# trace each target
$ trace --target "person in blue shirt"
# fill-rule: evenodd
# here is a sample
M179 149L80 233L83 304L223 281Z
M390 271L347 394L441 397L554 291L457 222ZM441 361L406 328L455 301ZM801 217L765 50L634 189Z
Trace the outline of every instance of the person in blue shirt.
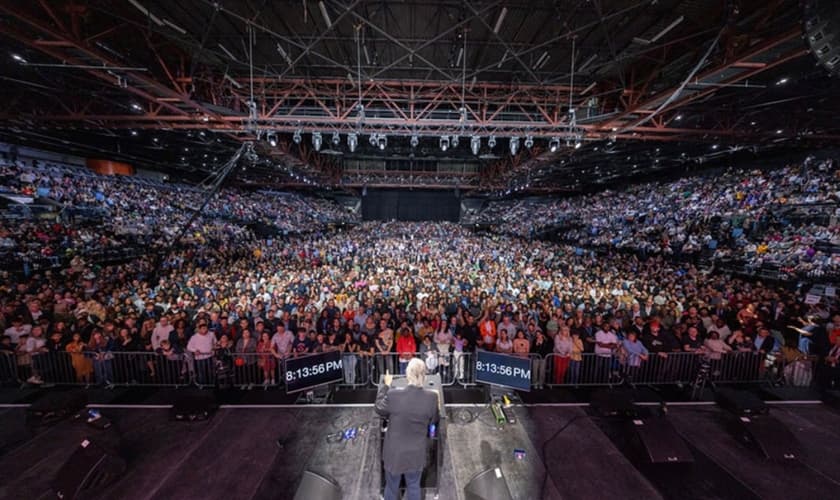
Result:
M649 352L642 342L638 340L638 335L636 331L631 329L626 334L625 338L621 343L621 347L626 355L624 365L628 381L633 381L641 367L642 363L648 359Z

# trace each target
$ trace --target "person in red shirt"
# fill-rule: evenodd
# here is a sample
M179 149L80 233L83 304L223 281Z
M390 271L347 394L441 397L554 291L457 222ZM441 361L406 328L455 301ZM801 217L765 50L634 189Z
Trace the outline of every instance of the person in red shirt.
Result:
M402 328L397 340L396 347L399 359L399 374L406 374L406 368L409 362L414 356L417 351L416 342L410 328Z

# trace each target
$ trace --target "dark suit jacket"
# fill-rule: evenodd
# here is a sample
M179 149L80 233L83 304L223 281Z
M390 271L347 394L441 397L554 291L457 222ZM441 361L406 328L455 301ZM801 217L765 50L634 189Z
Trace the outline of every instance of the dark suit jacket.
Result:
M439 421L437 393L410 385L402 389L391 389L382 383L378 392L375 407L376 413L389 419L383 450L384 469L396 474L423 470L425 466L428 441L428 424Z

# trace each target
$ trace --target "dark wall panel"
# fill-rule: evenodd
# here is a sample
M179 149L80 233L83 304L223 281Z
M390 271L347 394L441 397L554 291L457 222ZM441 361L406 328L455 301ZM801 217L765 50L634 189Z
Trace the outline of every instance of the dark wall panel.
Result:
M460 213L460 201L452 191L392 190L382 190L368 189L366 194L362 199L362 212L363 220L433 221L458 221Z

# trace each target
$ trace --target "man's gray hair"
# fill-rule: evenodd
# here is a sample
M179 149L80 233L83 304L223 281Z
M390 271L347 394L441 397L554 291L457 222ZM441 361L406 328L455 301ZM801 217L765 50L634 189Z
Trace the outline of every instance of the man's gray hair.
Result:
M425 383L426 365L420 358L414 358L410 360L406 369L406 375L408 384L420 387L423 387Z

